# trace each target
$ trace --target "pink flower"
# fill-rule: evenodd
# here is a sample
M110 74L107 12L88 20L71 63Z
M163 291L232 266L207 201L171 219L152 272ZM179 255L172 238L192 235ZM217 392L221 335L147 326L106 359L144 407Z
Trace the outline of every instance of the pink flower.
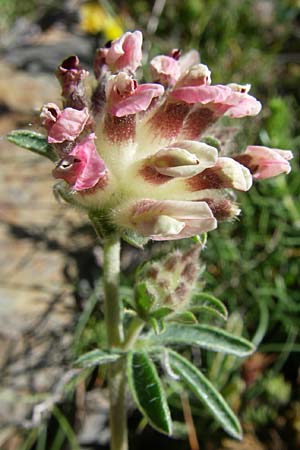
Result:
M110 78L107 85L107 91L106 93L108 105L108 111L116 117L121 117L143 111L146 111L149 107L153 99L164 94L164 87L158 84L148 83L140 85L133 79L124 72L120 72L119 74Z
M166 86L170 86L175 84L180 77L181 73L181 69L179 61L169 56L159 55L151 60L150 65L150 72L153 80L157 81Z
M291 171L291 167L288 161L292 159L293 155L291 151L270 148L262 146L248 146L243 154L239 155L234 155L233 158L248 168L252 174L254 178L259 179L270 178L283 173L288 173Z
M238 91L229 86L221 85L213 85L204 84L196 86L187 86L175 88L171 95L175 99L183 101L189 104L199 103L203 105L208 105L214 112L216 116L227 115L233 118L240 118L240 117L257 115L261 109L261 103L245 92Z
M113 72L126 69L135 72L137 68L141 65L142 55L142 41L143 39L142 34L139 30L134 32L126 32L123 36L118 39L114 40L109 48L102 48L98 50L97 60L100 65L106 64Z
M84 129L89 117L89 112L87 107L82 110L79 110L71 108L66 108L61 111L54 103L49 103L44 106L41 113L42 123L48 130L48 143L61 143L65 141L74 141L81 133Z
M168 56L159 55L150 61L150 70L156 83L139 84L133 73L141 63L142 33L138 31L126 33L106 48L99 49L96 56L94 87L88 99L82 82L87 73L79 64L78 58L70 57L58 68L58 77L63 88L63 110L53 103L45 105L41 115L42 123L47 131L49 142L61 160L53 172L54 177L66 181L60 185L63 198L72 199L72 203L89 211L99 212L99 223L105 219L104 229L112 230L129 240L137 235L155 240L169 240L190 237L216 228L217 221L234 218L240 212L231 190L248 191L254 178L265 178L290 171L291 152L250 145L243 154L237 154L232 157L226 156L222 148L231 135L224 130L218 134L218 129L212 127L219 118L225 115L234 118L255 115L261 110L261 103L249 94L250 85L211 85L211 73L207 66L199 63L198 51L192 51L182 57L179 50L172 50ZM211 128L210 132L201 141L201 136ZM94 131L98 138L96 142Z
M53 176L56 178L65 180L69 184L70 184L75 191L80 191L93 188L98 182L106 176L106 167L104 162L99 156L94 142L95 134L91 133L73 148L73 150L61 161L53 171Z
M154 240L168 240L179 239L189 237L215 229L218 224L206 202L174 201L157 201L149 199L145 199L130 206L119 212L119 217L115 217L120 223L129 226L134 229L143 236L149 236Z

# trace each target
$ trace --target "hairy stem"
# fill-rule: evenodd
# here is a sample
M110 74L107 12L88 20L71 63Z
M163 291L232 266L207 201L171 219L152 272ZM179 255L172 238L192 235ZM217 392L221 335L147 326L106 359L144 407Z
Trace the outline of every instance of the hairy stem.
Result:
M129 325L124 341L123 348L123 350L129 350L133 345L136 341L140 334L145 324L143 320L138 317L134 317Z
M120 258L120 241L119 236L114 235L104 239L104 271L103 275L104 279L105 309L105 319L108 343L109 348L119 347L122 346L124 338L123 334L122 311L119 296ZM108 379L110 406L110 421L111 443L111 450L128 450L126 403L126 369L125 371L126 362L125 358L122 358L115 363L111 363L108 370Z

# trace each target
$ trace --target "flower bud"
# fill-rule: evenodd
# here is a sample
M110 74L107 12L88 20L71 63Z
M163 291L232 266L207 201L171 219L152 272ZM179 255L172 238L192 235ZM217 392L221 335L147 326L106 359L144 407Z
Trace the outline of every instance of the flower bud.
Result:
M169 308L170 319L173 313L178 313L182 312L188 308L192 291L196 284L200 269L199 255L200 249L200 245L193 245L186 249L178 249L167 255L162 256L158 261L146 263L139 271L135 291L138 295L138 290L142 283L152 301L148 303L146 309L136 294L135 294L137 311L146 318L162 308Z
M103 48L99 49L96 59L98 64L101 66L106 64L112 72L114 72L127 69L134 73L139 66L140 66L142 58L142 41L143 39L141 31L136 31L132 33L128 32L126 33L118 39L114 40L108 48ZM98 67L96 64L95 71L98 72Z
M79 58L76 56L70 56L69 58L65 59L61 65L58 69L56 73L57 77L60 82L62 89L62 95L65 100L65 106L69 106L73 108L80 109L84 108L87 104L85 94L85 89L82 82L90 73L84 69L80 65Z
M288 161L294 157L291 151L276 149L260 146L248 146L243 154L233 156L234 159L249 169L255 179L259 179L270 178L283 173L290 173L291 167Z

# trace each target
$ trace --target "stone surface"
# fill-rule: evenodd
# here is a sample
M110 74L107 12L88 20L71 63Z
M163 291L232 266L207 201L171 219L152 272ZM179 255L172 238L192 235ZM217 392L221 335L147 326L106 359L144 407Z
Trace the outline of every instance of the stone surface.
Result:
M76 257L80 258L80 250L90 249L93 242L92 234L80 229L85 220L76 212L57 202L52 193L53 180L51 176L52 163L7 142L4 135L15 128L28 128L29 124L36 121L36 110L46 101L59 99L59 90L54 78L50 79L46 76L34 76L14 70L1 61L0 66L0 168L0 317L1 322L0 337L0 428L21 424L31 416L32 407L46 394L54 390L61 377L70 366L70 346L72 342L72 335L79 311L76 305L74 294L74 285L78 272Z

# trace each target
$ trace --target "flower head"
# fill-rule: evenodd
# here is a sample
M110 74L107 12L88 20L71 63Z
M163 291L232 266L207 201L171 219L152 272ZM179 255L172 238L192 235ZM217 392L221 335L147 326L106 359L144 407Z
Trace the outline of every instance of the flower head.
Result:
M48 134L48 142L52 144L60 160L53 172L54 177L63 180L64 198L72 198L72 203L87 209L111 226L105 227L127 236L131 234L155 240L169 240L189 237L215 229L219 220L226 220L238 215L240 211L234 200L231 190L247 191L252 186L252 178L266 178L291 170L288 161L292 156L291 152L249 145L244 153L225 157L215 139L208 139L210 127L221 117L241 118L258 114L261 108L261 103L249 94L250 85L222 84L212 85L210 68L199 62L199 54L194 50L184 55L176 48L167 55L157 55L150 63L151 82L138 83L136 70L140 67L142 58L142 35L140 31L129 32L97 51L94 67L97 82L90 98L85 88L88 74L81 66L77 57L71 57L65 60L56 72L62 87L63 110L53 103L46 104L41 112L42 123Z

